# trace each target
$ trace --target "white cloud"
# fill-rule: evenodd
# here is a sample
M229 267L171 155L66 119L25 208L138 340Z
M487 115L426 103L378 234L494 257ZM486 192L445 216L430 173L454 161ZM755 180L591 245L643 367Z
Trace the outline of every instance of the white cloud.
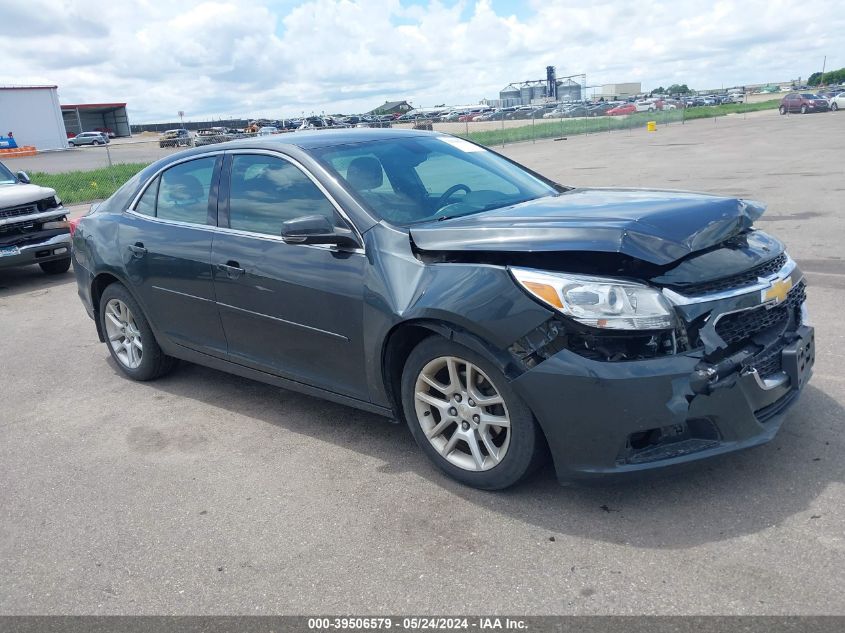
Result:
M818 70L826 53L830 69L845 65L841 35L845 30L845 14L833 2L766 0L702 2L693 0L581 2L534 0L517 12L488 0L403 5L399 0L312 0L278 9L274 0L230 1L154 0L120 3L97 0L5 0L3 9L4 37L0 39L0 84L58 83L62 102L127 101L133 121L172 120L181 108L192 118L265 115L279 117L314 111L345 112L368 110L385 100L408 99L417 105L475 102L484 97L494 98L508 82L543 77L545 65L556 65L559 75L586 71L590 85L639 79L648 88L680 82L703 88L792 79Z

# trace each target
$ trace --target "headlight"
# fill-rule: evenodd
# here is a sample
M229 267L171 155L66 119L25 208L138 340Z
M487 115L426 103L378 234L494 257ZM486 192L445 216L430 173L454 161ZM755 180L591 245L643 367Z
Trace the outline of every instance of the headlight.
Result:
M585 325L597 328L619 330L652 330L673 328L675 324L674 313L670 305L658 290L642 284L608 278L553 273L521 268L511 268L511 273L519 284L534 297L565 315Z

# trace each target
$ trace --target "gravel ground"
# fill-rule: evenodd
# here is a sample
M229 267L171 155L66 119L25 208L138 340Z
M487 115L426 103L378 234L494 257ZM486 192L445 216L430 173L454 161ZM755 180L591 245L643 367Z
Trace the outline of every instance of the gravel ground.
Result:
M566 183L687 188L757 197L771 203L762 227L782 237L809 276L809 304L817 326L818 359L813 380L776 439L766 446L642 480L585 487L560 488L549 469L507 492L487 493L464 488L440 475L420 454L406 429L365 413L188 364L157 383L135 384L121 377L78 300L72 275L45 278L36 267L0 272L0 570L0 614L264 614L268 613L759 614L845 614L845 462L842 458L845 387L841 309L845 278L841 144L831 140L845 138L845 113L782 117L768 113L661 128L653 135L639 130L510 146L504 153Z

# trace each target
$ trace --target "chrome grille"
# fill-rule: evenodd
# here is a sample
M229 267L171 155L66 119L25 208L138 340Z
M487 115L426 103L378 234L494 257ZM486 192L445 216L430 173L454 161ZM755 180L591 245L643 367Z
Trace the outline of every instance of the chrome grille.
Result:
M779 305L771 308L763 306L727 315L719 319L715 327L716 332L726 344L730 345L743 342L760 332L772 327L786 325L791 318L799 318L797 313L806 297L805 283L802 281L790 290L785 301Z
M36 203L30 203L30 204L7 208L0 209L0 219L15 217L33 214L38 212L38 207Z
M694 296L721 292L737 288L754 285L760 277L767 277L776 273L787 264L787 255L783 253L777 257L764 263L733 276L688 285L671 287L676 291L687 296Z

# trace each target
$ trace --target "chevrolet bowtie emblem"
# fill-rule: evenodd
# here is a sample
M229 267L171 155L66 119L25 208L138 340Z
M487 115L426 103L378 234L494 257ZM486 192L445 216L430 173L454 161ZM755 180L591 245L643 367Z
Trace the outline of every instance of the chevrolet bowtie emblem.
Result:
M784 301L793 286L793 282L791 278L787 278L774 281L771 287L762 291L762 302L777 305Z

